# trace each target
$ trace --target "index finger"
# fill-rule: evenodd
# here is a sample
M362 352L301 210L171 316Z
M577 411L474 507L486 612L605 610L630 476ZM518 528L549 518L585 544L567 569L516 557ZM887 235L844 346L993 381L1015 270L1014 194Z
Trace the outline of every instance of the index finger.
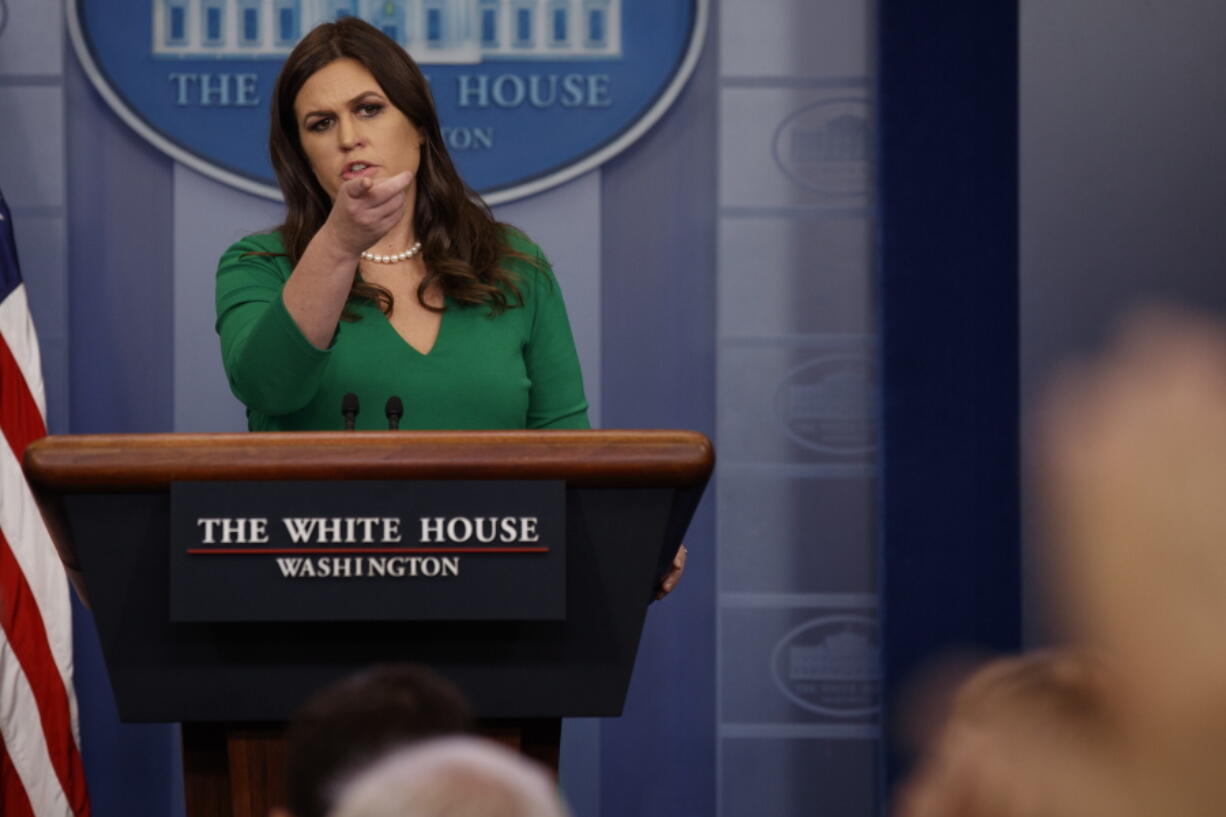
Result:
M360 177L346 181L340 189L348 196L352 198L364 198L372 188L372 180L368 177Z
M402 192L410 183L414 175L412 171L405 171L401 173L376 183L370 189L370 198L376 202L382 202Z

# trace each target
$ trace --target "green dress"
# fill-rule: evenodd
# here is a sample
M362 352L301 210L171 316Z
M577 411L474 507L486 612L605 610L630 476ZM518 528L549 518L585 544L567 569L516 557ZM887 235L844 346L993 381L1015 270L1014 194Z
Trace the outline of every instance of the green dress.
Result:
M435 346L425 355L404 341L375 304L350 302L360 320L340 322L330 347L321 351L306 340L286 309L280 294L292 271L287 256L248 253L284 253L280 233L250 235L230 247L221 258L217 275L217 324L225 370L233 393L246 405L250 430L326 430L342 428L341 401L346 392L359 396L358 429L387 429L384 407L389 396L399 396L405 405L401 429L459 429L588 428L587 408L576 351L559 286L547 263L539 270L523 262L509 261L525 303L492 317L487 306L458 304L448 298ZM543 258L537 246L515 234L510 242L517 251Z

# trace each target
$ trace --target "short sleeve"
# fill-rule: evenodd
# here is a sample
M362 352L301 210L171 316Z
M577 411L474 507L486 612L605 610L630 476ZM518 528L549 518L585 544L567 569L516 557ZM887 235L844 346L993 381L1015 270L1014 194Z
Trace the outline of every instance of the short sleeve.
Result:
M291 271L276 235L258 235L245 238L228 249L220 259L216 281L217 331L220 337L223 365L232 391L249 409L269 415L285 414L302 408L315 396L330 357L329 351L316 348L304 336L284 305L281 293Z
M530 293L532 314L529 338L524 351L527 372L531 385L527 424L529 429L590 429L580 366L560 287L554 273L537 249L535 253L541 262L540 268L528 271L520 281Z

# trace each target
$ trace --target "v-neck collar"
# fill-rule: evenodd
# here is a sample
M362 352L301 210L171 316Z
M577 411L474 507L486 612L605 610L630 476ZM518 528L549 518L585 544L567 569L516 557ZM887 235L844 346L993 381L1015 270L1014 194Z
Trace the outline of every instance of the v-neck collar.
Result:
M374 311L378 313L378 318L389 331L408 349L421 358L429 358L435 354L438 349L448 322L448 315L453 307L449 298L444 295L444 310L440 316L440 322L432 344L425 352L417 348L404 337L391 322L387 314L381 309L375 307Z

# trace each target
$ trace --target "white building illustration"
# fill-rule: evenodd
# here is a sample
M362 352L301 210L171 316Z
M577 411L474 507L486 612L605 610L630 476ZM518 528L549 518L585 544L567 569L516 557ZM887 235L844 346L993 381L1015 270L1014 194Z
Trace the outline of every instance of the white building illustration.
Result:
M789 649L788 660L789 679L793 681L877 681L880 677L878 666L877 650L864 634L848 631L831 634L820 644L809 646L794 646Z
M787 417L788 421L811 421L865 419L872 416L873 391L865 372L838 372L825 376L817 383L788 386Z
M478 63L487 58L536 60L605 58L621 56L621 0L152 0L152 51L155 56L239 58L284 57L311 28L321 22L356 15L378 27L407 49L418 63Z

